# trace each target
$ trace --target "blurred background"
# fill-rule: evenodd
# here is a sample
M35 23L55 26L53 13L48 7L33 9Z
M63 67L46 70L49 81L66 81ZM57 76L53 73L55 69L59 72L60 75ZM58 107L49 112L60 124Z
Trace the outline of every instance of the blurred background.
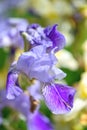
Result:
M7 18L12 17L22 18L26 19L30 23L38 23L43 27L57 23L58 25L58 30L65 36L66 40L66 44L65 48L57 53L56 54L57 59L58 57L58 62L57 66L63 70L67 74L66 78L61 83L65 83L76 88L77 92L75 97L74 106L71 112L67 114L63 115L55 115L50 112L43 102L42 101L40 111L45 115L51 120L55 127L55 130L87 130L87 0L0 0L0 21ZM0 112L1 113L3 118L3 122L1 118L0 121L0 130L27 130L25 120L19 116L17 112L8 107L4 107ZM6 78L8 70L9 67L12 62L13 57L11 54L10 48L6 47L2 47L4 48L0 48L0 90L6 87ZM16 55L18 52L17 50Z

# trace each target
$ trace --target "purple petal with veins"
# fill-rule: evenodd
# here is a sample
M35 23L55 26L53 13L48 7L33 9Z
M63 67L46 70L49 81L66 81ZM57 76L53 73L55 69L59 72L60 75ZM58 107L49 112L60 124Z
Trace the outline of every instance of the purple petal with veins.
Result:
M55 114L64 114L68 112L72 109L73 105L74 96L76 91L75 90L75 89L66 85L58 84L51 84L53 85L48 85L43 88L42 91L44 99L46 103L46 104L51 111Z

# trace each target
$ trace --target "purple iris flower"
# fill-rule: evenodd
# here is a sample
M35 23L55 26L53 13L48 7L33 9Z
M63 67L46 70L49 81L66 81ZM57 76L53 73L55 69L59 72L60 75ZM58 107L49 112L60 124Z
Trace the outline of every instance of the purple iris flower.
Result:
M18 47L22 49L23 49L24 45L24 43L23 39L20 34L21 29L23 31L25 31L26 30L28 23L25 19L15 18L8 18L7 20L3 20L0 24L0 48L3 47L14 46L15 48Z
M52 83L56 80L54 79L58 79L60 80L66 76L64 72L63 72L59 69L55 67L56 59L53 53L47 53L45 47L41 45L34 47L28 52L24 52L19 58L14 68L14 65L12 70L8 73L7 84L7 98L12 99L13 99L17 96L19 96L22 91L19 86L17 81L18 77L18 72L23 73L27 75L29 79L36 79L40 81L42 85L41 87L43 91L43 93L44 99L47 105L52 112L56 114L63 114L70 111L73 106L73 102L75 93L75 89L65 85L58 84ZM13 71L15 67L16 71Z
M57 60L55 56L55 52L61 49L65 46L65 39L63 35L59 32L57 31L56 27L57 25L56 24L51 27L42 28L40 25L36 24L32 24L28 26L27 31L24 31L20 30L23 35L25 36L32 46L29 51L22 53L19 58L15 65L11 68L8 74L7 78L7 82L6 86L7 90L7 98L12 99L13 99L17 96L19 96L22 91L19 86L20 86L18 83L18 77L19 73L25 74L30 80L38 80L40 83L40 88L41 86L43 96L46 103L49 109L55 114L63 114L69 112L73 106L73 102L75 93L75 89L70 87L66 85L59 84L55 84L55 80L57 79L57 81L63 79L66 75L64 72L56 67ZM29 89L29 91L33 90L32 93L33 94L37 91L33 89ZM31 96L31 100L32 102L32 98Z
M51 51L53 48L55 51L55 52L61 49L65 46L65 39L63 35L63 34L60 33L56 28L57 28L57 24L56 24L51 27L50 26L45 28L42 27L38 24L32 24L30 25L29 25L26 31L22 32L22 34L23 32L25 36L30 43L31 44L34 46L37 45L35 46L39 45L43 45L46 46L47 50Z
M53 84L49 85L46 85L42 90L43 96L46 103L46 104L51 111L55 114L64 114L68 112L72 109L73 105L74 96L76 91L75 90L75 89L69 86L61 84Z

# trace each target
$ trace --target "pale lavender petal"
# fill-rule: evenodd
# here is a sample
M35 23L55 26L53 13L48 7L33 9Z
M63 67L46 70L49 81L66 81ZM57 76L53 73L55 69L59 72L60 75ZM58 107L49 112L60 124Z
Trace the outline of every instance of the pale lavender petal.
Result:
M17 68L16 66L17 70L18 70L23 73L24 73L28 76L29 76L31 68L32 68L32 64L35 62L36 56L33 52L24 52L26 53L22 53L22 54L19 58L17 64Z
M50 76L48 72L50 68L48 65L43 65L45 66L39 66L36 68L34 67L30 73L30 77L31 79L34 78L39 80L40 81L44 82L48 82L52 81L52 77Z
M36 56L30 52L28 53L23 53L20 57L17 63L17 69L21 72L25 73L30 79L35 78L41 81L44 81L42 80L46 81L50 80L49 76L51 75L48 75L48 71L50 68L49 64L51 63L50 58L48 63L48 60L45 59L44 61L38 61L43 58L42 57L40 58L36 58ZM47 62L47 66L46 64ZM44 75L44 79L43 77Z
M46 53L46 47L44 45L41 45L33 47L30 51L34 53L37 57L39 57L43 56L44 53Z
M49 82L53 80L53 78L55 78L54 74L53 76L52 73L53 75L53 70L51 70L53 66L56 61L56 59L54 55L55 54L49 53L47 53L43 50L46 49L44 46L40 45L38 46L37 46L33 48L28 52L23 53L19 58L17 64L17 70L19 70L21 72L25 73L30 79L34 78L43 82Z
M42 91L44 99L46 103L46 104L51 111L55 114L64 114L68 112L72 109L73 105L74 96L76 91L75 90L74 88L64 85L60 84L52 84L54 85L49 85L44 87Z
M56 79L60 80L66 77L66 73L65 73L61 70L57 68L59 67L54 66L52 67L53 75L54 79Z
M21 88L19 87L18 80L18 75L15 71L15 73L13 72L9 72L7 77L6 90L6 97L9 99L13 99L18 96L23 92Z
M52 124L47 117L38 112L36 112L30 116L29 117L27 121L27 124L28 130L54 130L53 126L52 125Z
M49 48L51 49L55 48L56 50L54 51L57 51L63 48L64 48L65 44L65 36L64 38L63 34L61 34L58 30L57 32L56 26L57 28L57 24L56 24L51 27L49 26L44 29L44 31L46 35L53 43L52 47Z

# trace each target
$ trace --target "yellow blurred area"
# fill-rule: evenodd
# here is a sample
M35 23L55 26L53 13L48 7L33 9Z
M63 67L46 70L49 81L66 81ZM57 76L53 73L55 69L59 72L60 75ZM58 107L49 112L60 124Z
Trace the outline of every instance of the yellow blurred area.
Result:
M86 72L82 74L81 79L78 85L78 91L80 92L78 92L80 96L80 98L82 98L87 99L87 72Z

